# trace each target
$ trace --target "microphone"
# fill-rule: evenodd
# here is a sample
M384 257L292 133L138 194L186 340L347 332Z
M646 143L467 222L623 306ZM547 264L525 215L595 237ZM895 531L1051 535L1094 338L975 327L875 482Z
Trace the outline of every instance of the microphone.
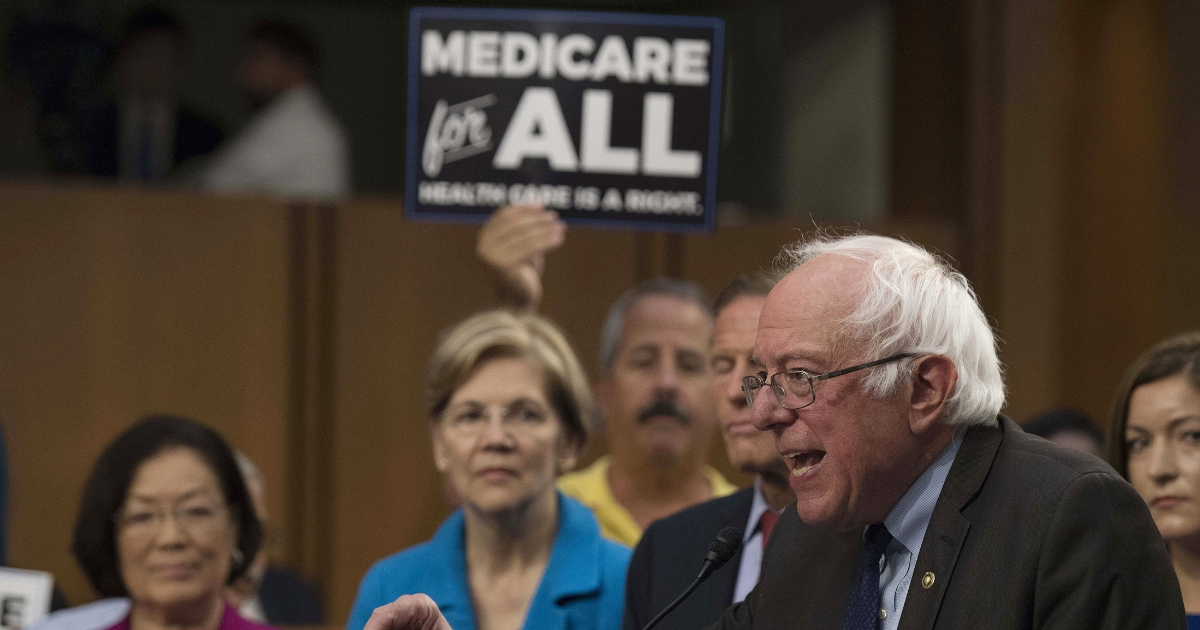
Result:
M735 527L726 527L720 531L711 543L703 564L696 578L688 588L645 626L644 630L650 630L663 618L680 604L706 579L716 570L720 568L729 561L742 544L743 531Z

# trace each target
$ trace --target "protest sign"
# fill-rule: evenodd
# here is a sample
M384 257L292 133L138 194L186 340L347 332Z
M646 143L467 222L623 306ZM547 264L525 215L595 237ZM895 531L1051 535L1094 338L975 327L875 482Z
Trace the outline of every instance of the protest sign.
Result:
M479 9L416 7L410 11L405 214L412 220L482 221L499 205L538 203L557 211L568 223L667 231L705 231L713 228L724 24L719 18L545 10Z

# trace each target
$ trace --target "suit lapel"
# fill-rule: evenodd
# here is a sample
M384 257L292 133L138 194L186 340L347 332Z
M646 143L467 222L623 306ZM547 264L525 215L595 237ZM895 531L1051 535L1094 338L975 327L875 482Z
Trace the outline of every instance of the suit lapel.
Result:
M754 600L755 626L769 628L803 628L813 630L839 630L855 568L863 551L862 532L839 532L828 526L804 524L798 516L793 502L784 510L767 547L759 583L747 599Z
M718 614L731 604L734 596L744 549L740 546L728 562L729 567L715 572L709 579L715 583L716 592L720 594L720 599L713 602L713 608ZM742 531L746 527L754 496L754 488L750 487L750 492L741 493L744 497L739 496L739 500L726 508L719 517L719 528L735 527Z
M922 544L908 592L898 630L929 630L933 627L948 585L952 578L956 563L971 524L961 512L978 494L998 451L1005 432L1015 427L1008 418L1000 417L1001 427L978 426L968 429L935 507Z

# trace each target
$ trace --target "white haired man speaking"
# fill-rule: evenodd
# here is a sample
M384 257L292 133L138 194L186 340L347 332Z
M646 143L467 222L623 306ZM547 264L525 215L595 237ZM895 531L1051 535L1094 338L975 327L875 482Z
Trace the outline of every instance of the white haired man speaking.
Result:
M1005 396L994 336L965 279L922 249L893 239L861 235L805 241L786 250L792 269L771 292L761 314L754 352L765 371L744 381L755 425L774 434L777 450L785 457L797 503L782 516L766 549L760 580L746 600L728 609L717 627L731 629L819 628L830 629L1064 629L1186 628L1182 598L1166 549L1138 493L1102 461L1028 435L999 412ZM438 621L426 600L417 596L380 609L366 630L400 630L409 620Z

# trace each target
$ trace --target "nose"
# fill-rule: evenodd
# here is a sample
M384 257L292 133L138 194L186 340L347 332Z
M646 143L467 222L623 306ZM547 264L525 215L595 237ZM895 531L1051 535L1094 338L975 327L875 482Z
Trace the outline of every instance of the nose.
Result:
M155 540L155 544L160 547L176 547L185 545L187 541L187 536L182 527L179 520L172 511L168 511L163 514Z
M674 361L670 360L660 362L654 377L654 386L656 397L664 399L674 399L679 389L679 380L678 369Z
M514 446L512 434L504 420L504 414L500 412L494 412L489 414L486 426L481 436L482 443L481 446L485 449L511 450Z
M797 418L796 412L782 407L770 389L768 385L764 385L758 391L751 406L751 420L755 427L761 431L771 431L780 430L794 423Z
M1149 474L1156 483L1163 484L1177 477L1179 473L1175 451L1167 439L1158 439L1151 446Z
M744 392L742 388L742 378L739 371L732 371L725 377L723 392L728 401L734 409L741 409L746 407L746 401Z

